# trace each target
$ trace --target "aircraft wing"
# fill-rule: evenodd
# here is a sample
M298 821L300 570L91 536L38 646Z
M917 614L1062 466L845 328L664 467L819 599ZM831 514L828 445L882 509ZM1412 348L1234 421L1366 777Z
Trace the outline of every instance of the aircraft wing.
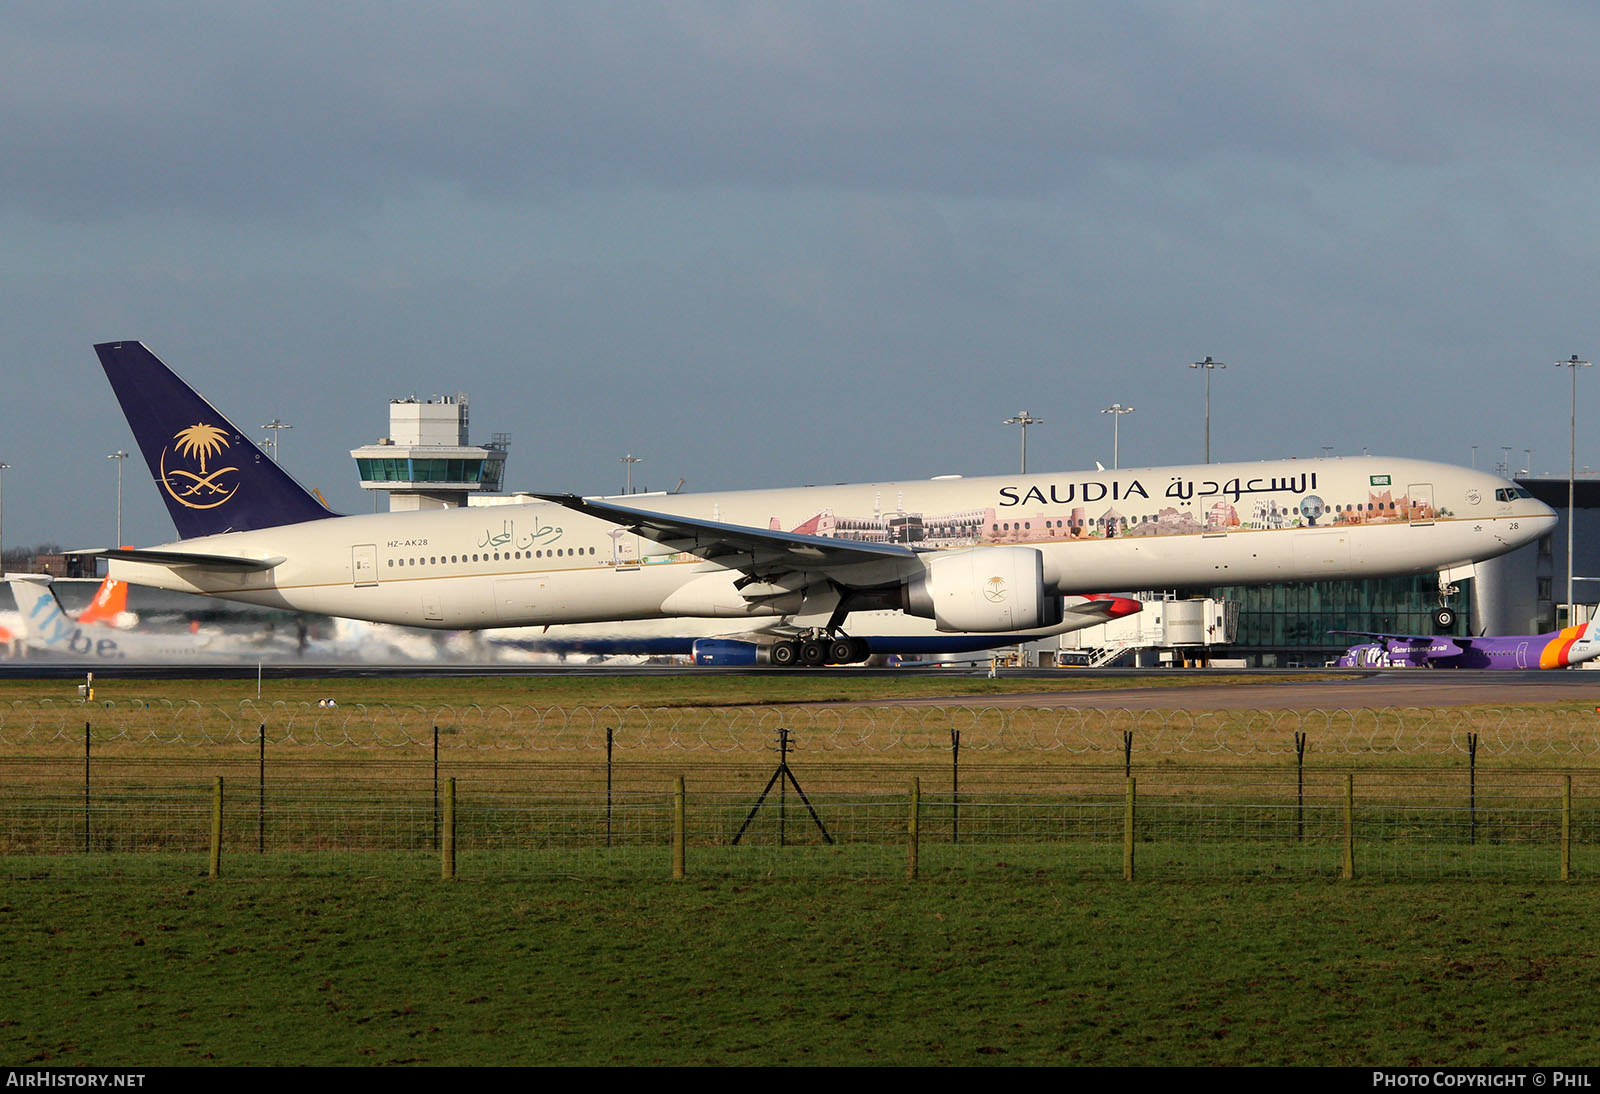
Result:
M867 563L912 564L919 552L905 545L856 541L756 528L656 512L565 494L540 494L535 497L625 528L663 546L751 573L780 568L802 571L835 570Z

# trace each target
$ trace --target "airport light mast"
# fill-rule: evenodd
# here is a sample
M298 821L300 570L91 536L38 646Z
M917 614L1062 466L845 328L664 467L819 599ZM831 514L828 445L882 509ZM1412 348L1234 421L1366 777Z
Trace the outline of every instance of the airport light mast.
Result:
M1135 408L1131 407L1125 407L1119 403L1113 403L1111 406L1100 411L1103 414L1109 414L1113 416L1114 435L1113 462L1113 469L1119 469L1119 425L1121 416L1134 412Z
M270 449L270 457L275 463L279 463L279 436L281 430L294 428L293 426L282 422L279 418L275 417L272 421L263 425L262 429L272 431L270 438L263 441Z
M1015 416L1004 420L1003 425L1017 425L1021 427L1022 434L1021 449L1021 473L1026 475L1026 429L1031 425L1042 424L1044 420L1030 416L1027 410L1022 410Z
M1567 622L1571 626L1574 609L1573 587L1573 574L1575 474L1576 402L1576 381L1578 368L1591 366L1590 362L1581 360L1574 353L1565 361L1556 361L1556 367L1568 367L1571 374L1571 410L1569 464L1569 497L1567 517L1567 574L1566 597L1568 615Z
M116 539L113 546L123 546L122 526L123 464L130 454L125 451L119 450L106 456L107 459L116 461L117 471Z
M625 494L630 495L633 493L632 483L631 481L632 477L633 465L644 461L644 457L636 457L630 453L618 459L626 465L626 475Z
M1189 367L1202 370L1205 377L1205 391L1204 462L1209 465L1210 459L1210 395L1211 375L1214 370L1227 368L1224 362L1215 362L1208 354L1201 362L1190 363Z
M3 559L3 501L0 501L0 559ZM0 461L0 487L3 487L3 475L4 471L11 469L11 465ZM1 565L0 569L4 569Z

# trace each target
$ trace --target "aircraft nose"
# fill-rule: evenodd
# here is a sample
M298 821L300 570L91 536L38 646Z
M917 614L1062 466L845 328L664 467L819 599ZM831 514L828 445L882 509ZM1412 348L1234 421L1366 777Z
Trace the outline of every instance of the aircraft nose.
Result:
M1555 527L1559 519L1557 512L1551 506L1536 500L1532 500L1532 504L1536 507L1529 518L1537 527L1536 535L1542 535Z

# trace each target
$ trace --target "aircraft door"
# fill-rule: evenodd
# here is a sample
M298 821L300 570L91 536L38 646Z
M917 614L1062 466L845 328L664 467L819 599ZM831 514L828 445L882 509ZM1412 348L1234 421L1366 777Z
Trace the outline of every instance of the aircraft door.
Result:
M1409 523L1414 526L1429 526L1435 522L1435 512L1431 483L1409 484L1407 491L1407 510Z
M352 547L352 584L356 587L376 586L378 582L378 571L376 563L376 545L357 545Z
M636 534L620 527L614 527L607 533L612 541L612 564L619 571L634 571L640 568L640 540Z
M421 592L421 601L424 620L434 622L443 622L442 598L440 591L429 581Z
M1516 651L1516 667L1520 669L1528 668L1526 656L1528 647L1528 642L1520 642Z

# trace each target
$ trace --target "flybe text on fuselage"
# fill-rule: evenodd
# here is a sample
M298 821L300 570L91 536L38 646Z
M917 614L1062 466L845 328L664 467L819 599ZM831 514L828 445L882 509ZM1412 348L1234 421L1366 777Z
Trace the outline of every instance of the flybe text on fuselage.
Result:
M77 656L90 656L101 659L125 659L125 654L114 637L106 636L91 637L82 626L75 624L62 613L52 599L39 599L24 614L26 626L39 646L57 648Z

